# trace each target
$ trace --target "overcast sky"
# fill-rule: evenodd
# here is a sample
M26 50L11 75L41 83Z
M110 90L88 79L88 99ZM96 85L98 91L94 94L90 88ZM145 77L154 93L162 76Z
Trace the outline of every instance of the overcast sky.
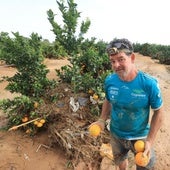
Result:
M170 27L169 16L170 18L169 0L74 0L78 4L77 9L81 14L80 20L84 20L88 17L91 21L91 25L87 35L87 38L95 37L99 40L103 40L109 42L115 37L120 38L127 38L131 41L135 43L137 42L142 43L153 43L165 45L170 45ZM18 32L22 35L28 37L33 32L37 33L43 37L43 39L48 39L54 42L55 36L51 30L51 26L47 18L47 14L46 12L50 9L52 9L54 13L60 14L56 1L57 0L0 0L0 32ZM59 17L58 19L56 15L55 21L59 23Z

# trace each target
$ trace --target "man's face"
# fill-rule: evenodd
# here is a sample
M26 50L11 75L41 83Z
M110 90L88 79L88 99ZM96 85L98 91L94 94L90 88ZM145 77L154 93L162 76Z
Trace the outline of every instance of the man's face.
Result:
M124 52L120 52L120 53L114 55L110 55L109 57L112 67L112 68L119 76L120 77L124 78L124 77L128 76L134 65L133 62L134 64L134 54L128 55L127 56Z

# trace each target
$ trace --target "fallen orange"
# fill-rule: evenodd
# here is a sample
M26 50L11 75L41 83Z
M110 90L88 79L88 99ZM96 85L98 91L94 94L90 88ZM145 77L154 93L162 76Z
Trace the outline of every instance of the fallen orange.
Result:
M41 119L39 122L43 124L45 123L45 119Z
M43 125L43 123L39 122L37 123L37 127L42 127Z
M34 125L37 125L38 123L38 121L34 121Z
M22 121L23 123L28 121L28 117L26 116L22 118Z
M31 129L27 129L26 132L28 134L30 134L32 130Z

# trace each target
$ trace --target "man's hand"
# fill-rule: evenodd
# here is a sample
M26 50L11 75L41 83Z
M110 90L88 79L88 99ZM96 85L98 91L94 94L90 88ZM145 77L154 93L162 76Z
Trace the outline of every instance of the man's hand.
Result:
M149 158L150 160L151 150L151 143L150 142L146 140L145 143L145 149L143 153L143 155L147 155Z
M97 119L99 120L95 122L90 125L89 127L95 124L99 125L102 131L104 131L106 123L103 119Z

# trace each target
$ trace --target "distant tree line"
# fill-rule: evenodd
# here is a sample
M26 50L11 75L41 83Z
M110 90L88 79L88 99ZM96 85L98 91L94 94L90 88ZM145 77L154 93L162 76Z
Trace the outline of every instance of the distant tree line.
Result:
M135 52L137 52L145 56L149 56L153 59L158 59L161 64L165 64L170 65L170 45L162 45L150 44L146 43L142 44L136 43L135 45L134 43L134 48Z

